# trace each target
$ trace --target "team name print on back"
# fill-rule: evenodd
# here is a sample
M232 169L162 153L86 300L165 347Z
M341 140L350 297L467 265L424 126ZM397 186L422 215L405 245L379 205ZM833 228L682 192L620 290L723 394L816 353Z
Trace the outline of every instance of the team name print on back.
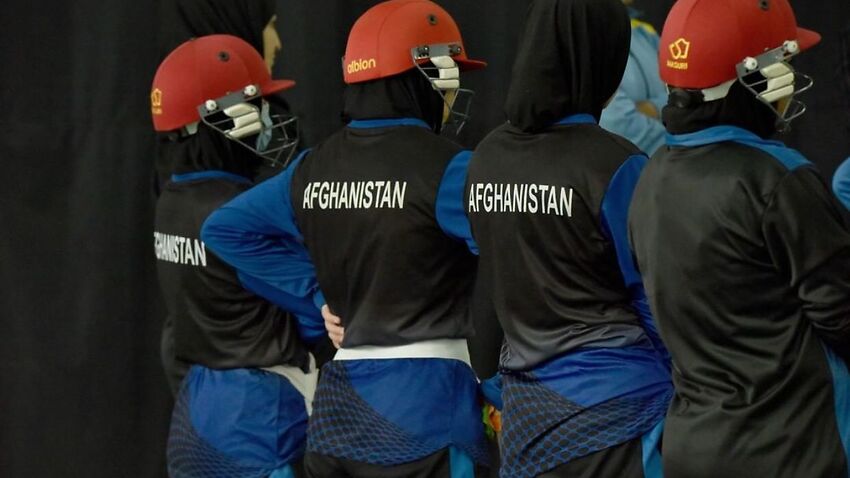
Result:
M206 267L207 263L205 246L204 242L194 239L180 236L154 232L154 241L155 255L157 260L179 264Z
M344 209L400 209L404 207L407 182L403 181L381 180L383 181L317 182L308 183L303 194L303 209L339 210Z
M573 189L561 186L536 184L472 183L469 191L468 212L501 213L525 213L562 216L572 217Z

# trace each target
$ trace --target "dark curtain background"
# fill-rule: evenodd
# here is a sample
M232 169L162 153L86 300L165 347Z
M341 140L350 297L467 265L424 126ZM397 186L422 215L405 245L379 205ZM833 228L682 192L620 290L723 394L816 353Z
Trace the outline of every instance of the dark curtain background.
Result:
M166 0L83 0L48 3L8 0L0 24L0 157L3 161L0 188L2 196L0 254L0 477L164 477L164 448L171 403L159 363L158 348L163 312L156 283L152 250L152 164L154 149L148 102L150 80L162 54L158 46L162 9L170 7ZM297 79L298 87L286 95L299 115L306 145L314 144L340 126L341 87L340 62L348 27L374 0L278 1L279 30L284 41L276 72ZM797 125L789 140L829 174L850 151L847 104L840 76L839 33L850 26L845 0L794 1L802 24L822 31L825 43L796 62L798 68L815 76L816 87L807 97L811 110ZM503 119L502 103L526 1L518 0L442 0L464 30L469 53L491 62L488 70L468 75L468 84L478 92L473 118L462 141L471 147ZM658 28L671 1L659 1L637 4ZM475 352L479 365L494 357L492 348ZM479 331L498 342L498 331L484 323Z

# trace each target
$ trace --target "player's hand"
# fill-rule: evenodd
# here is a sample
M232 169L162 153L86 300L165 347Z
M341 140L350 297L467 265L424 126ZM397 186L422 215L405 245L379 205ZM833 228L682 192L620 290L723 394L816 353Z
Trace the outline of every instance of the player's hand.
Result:
M333 314L330 310L327 304L322 307L321 312L328 335L334 346L338 349L340 348L344 334L344 329L341 324L341 318Z

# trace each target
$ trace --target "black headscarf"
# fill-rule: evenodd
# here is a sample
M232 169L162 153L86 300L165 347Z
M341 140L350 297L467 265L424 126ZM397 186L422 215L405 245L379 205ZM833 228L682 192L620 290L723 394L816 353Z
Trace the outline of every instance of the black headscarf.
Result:
M708 102L698 102L690 104L680 98L675 91L671 94L668 104L662 111L662 118L668 132L672 134L684 134L694 132L714 126L725 125L736 126L750 131L766 139L776 134L777 117L771 108L756 98L754 94L745 88L740 82L736 81L730 89L728 94L724 99Z
M631 33L627 10L620 0L533 0L528 9L525 26L512 72L512 80L505 109L510 123L521 130L531 132L542 129L567 116L580 113L591 114L598 120L605 103L615 92L621 81L628 57Z
M275 0L176 0L165 2L164 23L166 42L164 46L167 53L188 39L214 34L230 34L241 38L248 42L262 55L263 51L263 31L275 12Z
M415 69L395 76L367 82L347 85L344 94L343 121L368 119L412 117L424 120L435 132L439 132L442 120L444 102L441 97L432 87L427 78L419 71Z
M253 180L263 160L256 154L203 123L199 123L197 134L178 138L178 132L159 135L159 154L170 166L169 174L181 174L209 170L216 170L230 172Z

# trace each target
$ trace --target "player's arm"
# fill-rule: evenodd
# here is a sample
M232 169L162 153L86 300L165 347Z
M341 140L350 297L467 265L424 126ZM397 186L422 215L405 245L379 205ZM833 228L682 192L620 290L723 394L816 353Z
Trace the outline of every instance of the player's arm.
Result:
M466 243L470 251L474 254L478 255L478 247L472 236L471 227L466 212L466 203L464 199L464 190L466 182L468 165L472 155L471 151L463 151L455 156L447 166L439 187L436 202L436 216L438 224L448 236Z
M663 145L666 133L663 123L658 119L652 118L640 112L637 103L625 94L622 90L618 90L614 97L607 107L603 110L600 121L600 125L607 130L629 139L648 154L652 154Z
M649 306L643 283L629 243L628 232L628 212L633 194L641 173L648 160L644 154L630 156L616 172L610 181L602 202L600 214L602 230L615 246L619 267L626 285L632 295L632 304L639 316L644 330L661 358L669 365L670 357L666 347L662 342Z
M775 265L787 276L791 286L798 291L805 315L823 341L844 358L850 358L850 232L841 215L840 206L830 193L827 186L815 170L810 167L801 167L786 176L773 193L765 212L762 227L767 246Z
M850 157L839 166L834 175L832 184L834 193L848 211L850 211Z
M204 223L201 234L204 241L220 258L235 268L242 283L246 288L296 315L301 337L310 340L317 339L326 333L320 310L325 301L317 282L315 270L296 224L289 194L292 174L306 152L284 172L260 184L238 196L210 215Z

